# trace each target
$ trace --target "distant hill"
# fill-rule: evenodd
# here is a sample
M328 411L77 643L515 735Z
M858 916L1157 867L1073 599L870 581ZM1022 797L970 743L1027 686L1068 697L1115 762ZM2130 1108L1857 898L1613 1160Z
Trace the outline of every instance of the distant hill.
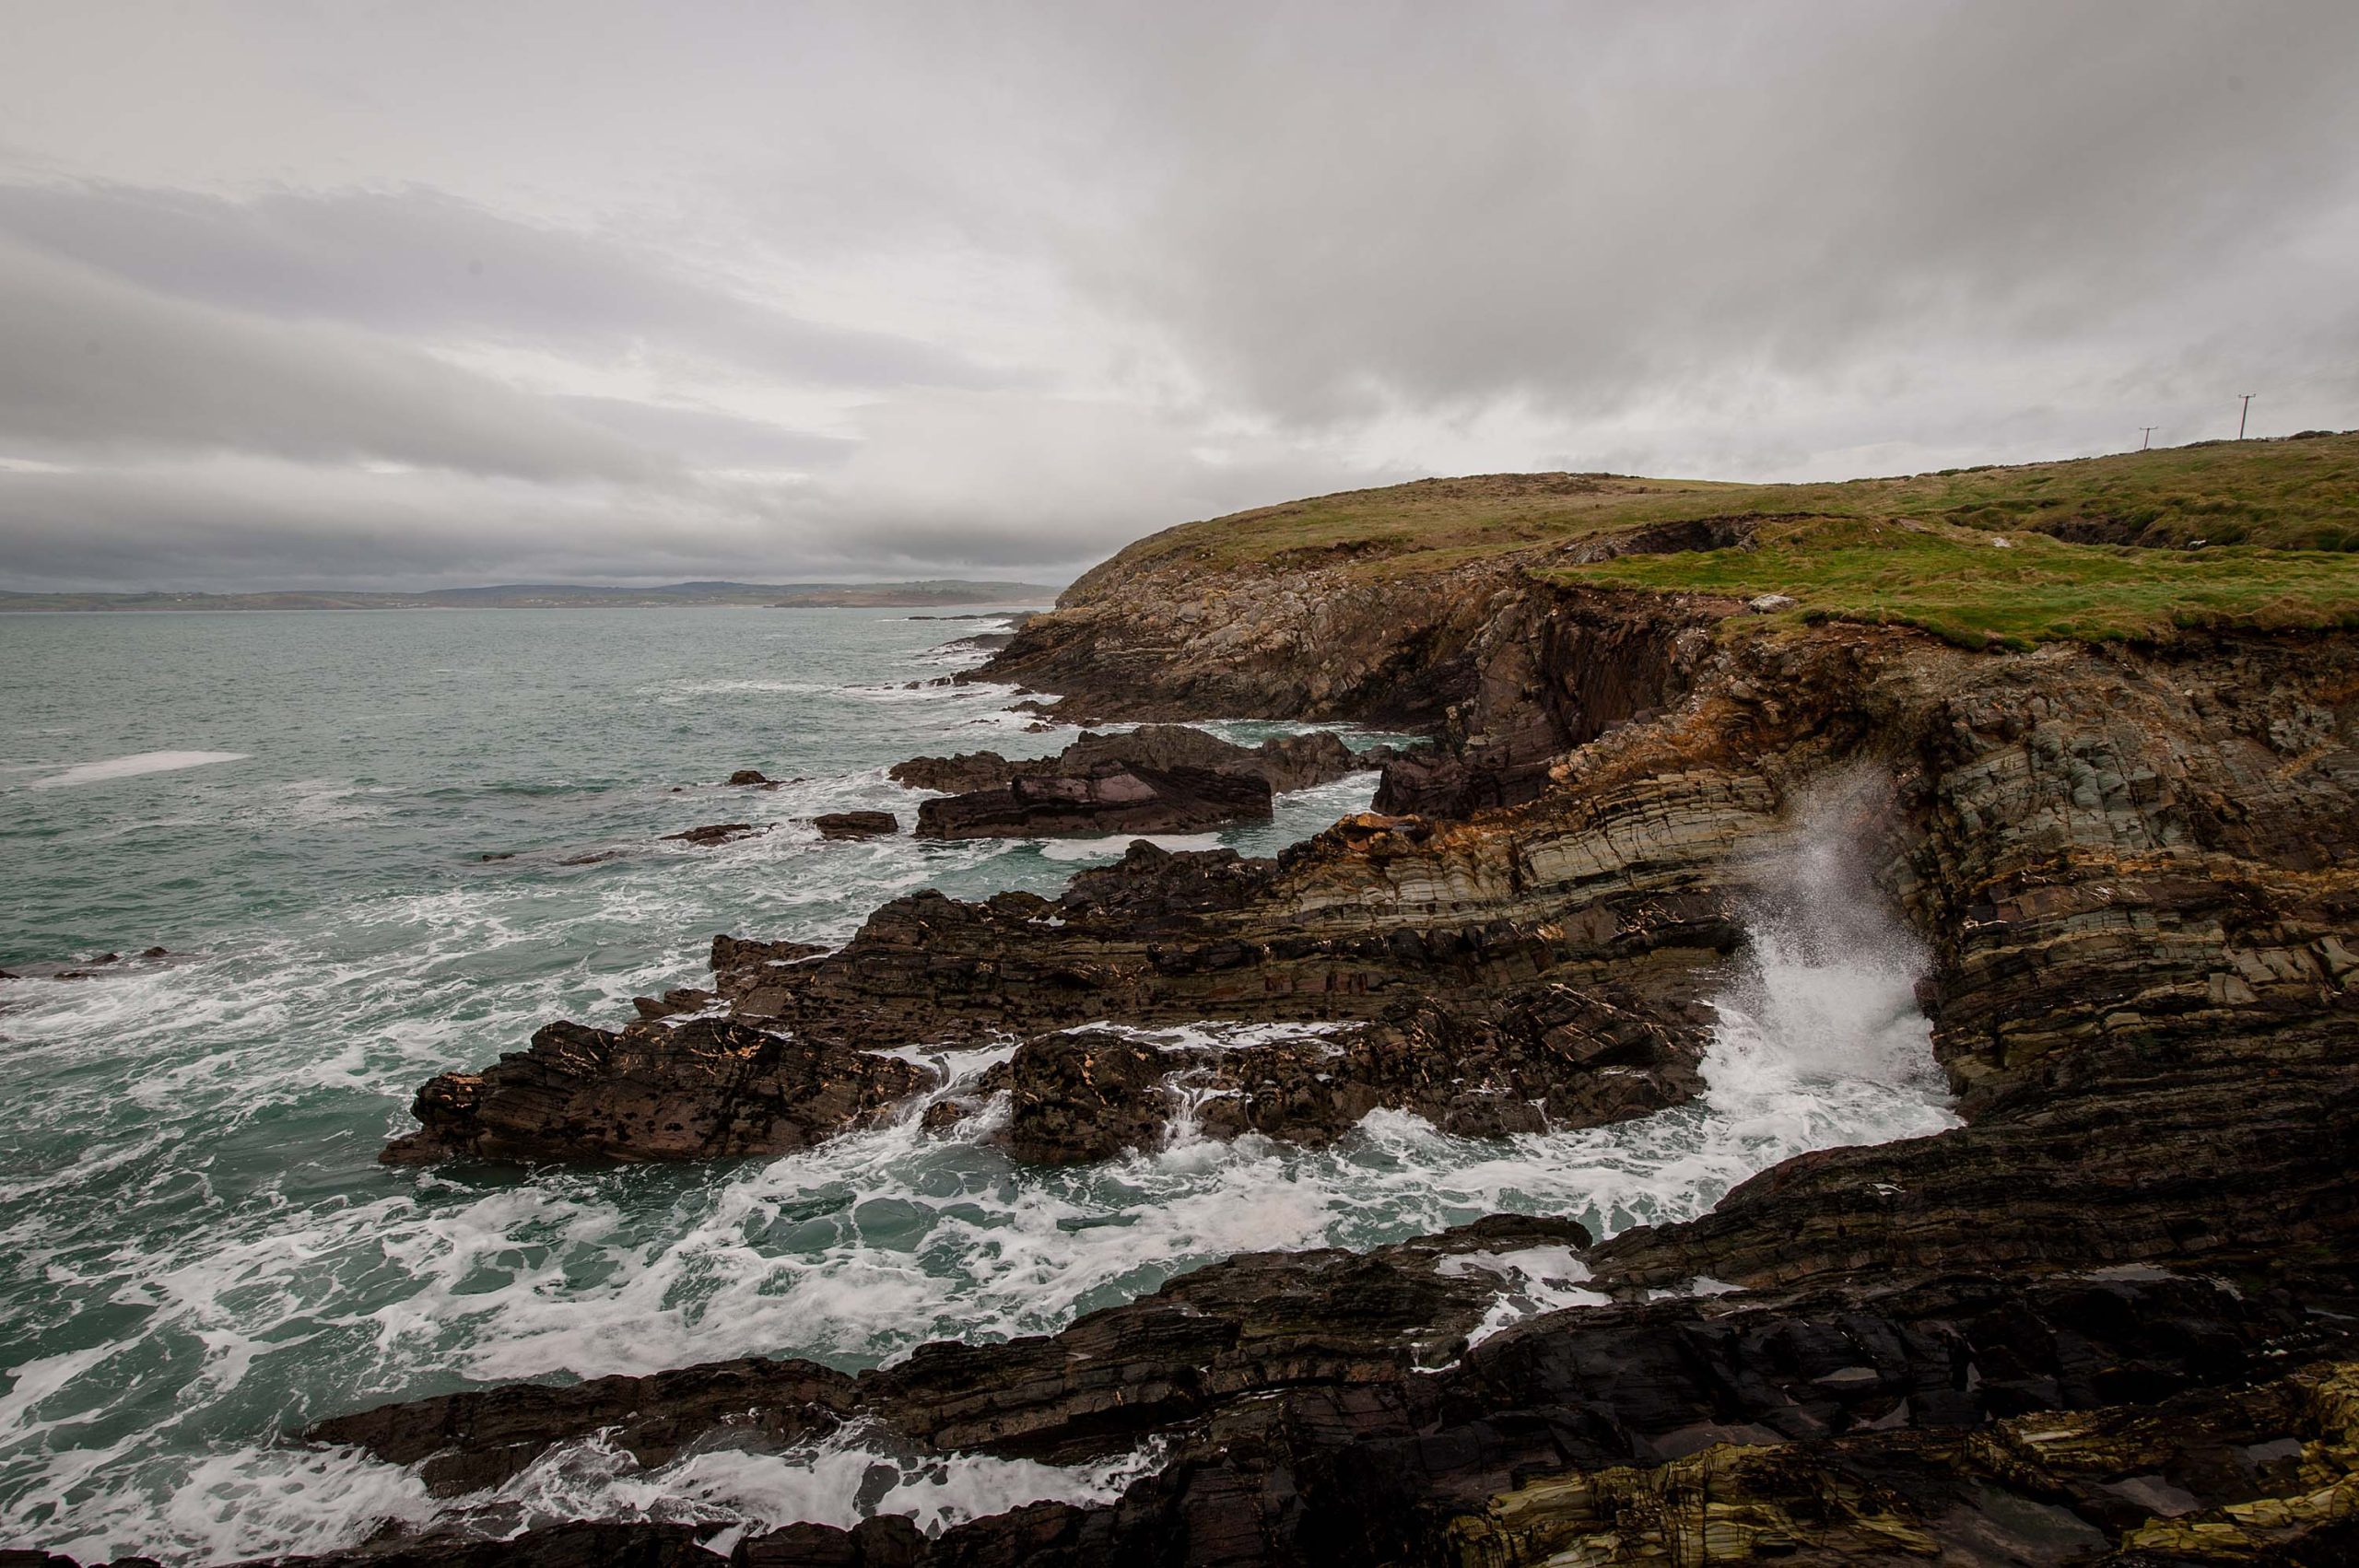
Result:
M939 579L910 582L762 584L714 581L629 588L551 584L515 584L410 592L328 590L245 593L155 591L134 593L32 593L0 591L0 610L84 611L222 611L496 608L503 609L710 606L923 608L986 604L1045 604L1054 601L1058 589L1029 583Z

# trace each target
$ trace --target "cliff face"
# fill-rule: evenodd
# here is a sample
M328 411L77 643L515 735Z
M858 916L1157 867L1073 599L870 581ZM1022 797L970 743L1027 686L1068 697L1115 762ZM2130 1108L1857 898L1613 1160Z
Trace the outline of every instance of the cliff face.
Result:
M1231 716L1355 720L1378 726L1419 729L1438 724L1464 695L1482 659L1479 642L1524 591L1514 562L1493 558L1439 571L1383 578L1355 569L1360 552L1347 548L1236 570L1211 568L1185 554L1162 556L1133 569L1114 562L1079 579L1050 614L1034 618L974 678L1012 681L1062 696L1059 716L1074 719L1142 720Z
M1084 1460L1164 1444L1164 1466L1109 1508L1040 1504L923 1539L882 1521L850 1534L803 1527L738 1543L745 1563L1375 1563L2349 1562L2359 1469L2351 1327L2359 1315L2359 635L2212 630L2158 642L1969 650L1913 630L1755 612L1740 600L1599 588L1532 575L1566 557L1744 546L1753 521L1713 518L1382 573L1359 556L1218 562L1168 550L1101 568L984 672L1062 695L1064 710L1113 718L1253 714L1427 726L1437 744L1388 765L1382 804L1269 861L1153 850L1076 877L1062 898L898 899L832 954L733 942L714 954L736 1065L568 1036L420 1095L427 1144L568 1155L593 1122L612 1157L677 1157L606 1115L593 1059L628 1062L632 1114L659 1126L792 1125L798 1142L874 1112L875 1045L1025 1039L1003 1077L1032 1158L1091 1158L1158 1136L1175 1080L1229 1071L1231 1130L1318 1139L1387 1104L1476 1135L1615 1119L1693 1094L1697 1041L1761 902L1789 896L1799 805L1812 799L1931 954L1919 998L1966 1126L1926 1139L1805 1155L1754 1178L1701 1220L1591 1243L1559 1222L1503 1218L1373 1254L1271 1254L1234 1259L1040 1340L925 1349L905 1365L851 1380L797 1363L735 1363L567 1390L495 1390L351 1416L318 1431L410 1464L452 1492L510 1475L554 1444L603 1426L651 1463L694 1444L781 1440L866 1419L916 1448ZM1231 1050L1217 1068L1067 1029L1102 1020L1324 1019L1342 1026L1317 1062ZM1480 1257L1543 1245L1576 1249L1602 1304L1539 1316L1469 1345L1493 1293L1467 1287ZM520 1561L702 1561L659 1527L580 1527L506 1543ZM812 1094L743 1086L789 1039ZM405 1561L467 1561L459 1543L425 1541Z

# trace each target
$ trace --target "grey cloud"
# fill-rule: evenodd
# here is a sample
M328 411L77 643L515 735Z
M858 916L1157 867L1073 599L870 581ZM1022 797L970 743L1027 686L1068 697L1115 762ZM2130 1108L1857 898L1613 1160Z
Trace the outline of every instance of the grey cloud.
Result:
M591 476L644 481L672 465L615 439L550 404L370 334L319 324L268 322L174 300L13 247L0 246L0 454L88 461L154 448L240 450L312 461L407 462L544 478Z
M80 588L107 585L273 588L365 582L408 586L499 579L621 581L984 575L1061 582L1142 532L1270 497L1326 487L1332 472L1284 446L1250 447L1214 462L1149 420L1119 411L1072 409L1047 400L1014 409L987 394L941 394L948 406L900 409L867 429L844 463L795 484L686 474L657 485L533 482L443 469L367 473L236 454L149 460L98 469L0 472L0 587Z
M202 1L156 26L241 85L215 120L164 50L121 52L122 13L97 0L44 18L49 61L0 53L13 172L0 177L0 457L50 457L77 473L0 474L0 577L241 581L1057 573L1156 527L1267 501L1426 474L1551 466L1755 478L1824 477L2076 453L2234 432L2234 392L2257 389L2256 430L2359 424L2359 179L2358 8L2345 0L2095 6L1746 0L1652 6L1379 4L800 7L676 24L642 7L581 0L561 29L493 6L455 52L413 6L221 30ZM169 100L183 111L142 122L112 106Z
M681 463L698 468L756 468L825 469L845 462L859 444L857 439L801 430L715 410L613 398L574 395L554 400L568 413L613 432L640 447L674 455Z
M1212 26L1181 22L1172 48L1143 52L1144 85L1181 154L1141 225L1091 258L1094 287L1161 320L1216 380L1285 417L1332 421L1388 404L1444 404L1522 391L1589 413L1659 385L1747 371L1841 376L1859 357L1933 346L1960 333L2011 345L2082 333L2143 305L2176 307L2152 336L2197 334L2228 278L2264 287L2281 252L2353 200L2359 114L2348 63L2359 55L2359 8L2330 0L2298 6L1910 6L1655 7L1635 10L1362 8L1345 29L1297 10L1240 58Z
M640 342L660 343L795 380L861 387L903 384L979 386L1006 380L955 354L907 337L804 320L699 278L618 237L549 228L506 216L433 190L280 192L246 199L102 183L0 184L0 234L161 292L267 315L346 322L399 333L479 335L619 351Z

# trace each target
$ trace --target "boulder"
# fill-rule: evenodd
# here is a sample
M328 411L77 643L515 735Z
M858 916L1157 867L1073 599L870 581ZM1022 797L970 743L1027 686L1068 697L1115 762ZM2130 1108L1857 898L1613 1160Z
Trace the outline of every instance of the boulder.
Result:
M897 835L899 831L899 823L893 813L881 811L855 811L821 814L813 818L813 824L823 837L830 840L863 838Z

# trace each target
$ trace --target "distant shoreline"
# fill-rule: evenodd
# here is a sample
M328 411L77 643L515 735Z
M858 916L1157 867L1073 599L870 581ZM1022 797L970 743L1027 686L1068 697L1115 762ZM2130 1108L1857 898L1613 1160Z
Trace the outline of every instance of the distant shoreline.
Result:
M241 614L277 611L346 611L532 609L752 608L969 609L1008 605L1026 607L1053 603L1061 590L1032 583L942 581L883 584L784 584L690 583L642 589L526 584L414 592L317 591L250 593L40 593L0 591L0 614L173 613Z
M660 603L550 604L546 605L264 606L235 607L169 606L15 607L0 606L0 615L166 614L358 614L527 612L579 610L733 609L834 610L875 609L971 609L980 612L1037 610L1053 604L1053 594L1024 601L943 602L939 601L862 603Z

